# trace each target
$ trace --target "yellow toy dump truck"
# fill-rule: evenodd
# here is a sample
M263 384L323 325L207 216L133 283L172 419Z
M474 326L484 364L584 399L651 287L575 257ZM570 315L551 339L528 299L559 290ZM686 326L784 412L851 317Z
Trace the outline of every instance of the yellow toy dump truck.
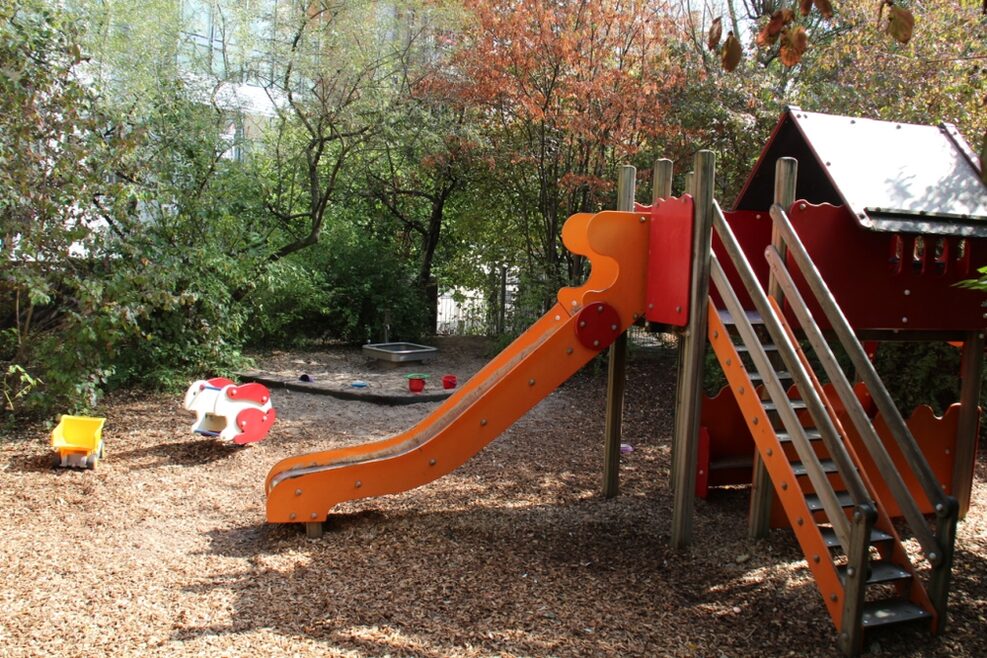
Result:
M63 415L59 423L54 429L51 435L51 443L55 453L53 458L56 466L94 469L99 460L104 457L104 446L102 438L102 428L107 419L103 418Z

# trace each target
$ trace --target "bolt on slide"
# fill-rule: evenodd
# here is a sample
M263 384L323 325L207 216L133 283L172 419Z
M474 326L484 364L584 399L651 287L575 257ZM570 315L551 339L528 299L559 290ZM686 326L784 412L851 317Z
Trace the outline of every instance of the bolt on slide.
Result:
M310 534L317 537L330 509L340 502L401 492L426 484L459 467L604 349L644 313L649 241L648 214L608 211L595 214L578 214L569 218L563 229L563 242L572 253L588 257L592 273L581 287L561 289L556 305L433 412L410 429L389 438L360 445L295 456L277 463L266 478L267 521L278 523L306 523Z

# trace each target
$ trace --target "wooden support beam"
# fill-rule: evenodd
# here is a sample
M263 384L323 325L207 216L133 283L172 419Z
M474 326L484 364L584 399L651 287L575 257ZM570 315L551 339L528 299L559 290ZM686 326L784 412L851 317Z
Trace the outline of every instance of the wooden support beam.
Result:
M964 518L970 506L977 437L979 426L979 403L984 372L984 356L985 334L981 331L970 332L965 338L961 360L960 414L957 429L952 494L959 502L959 517Z
M602 494L604 498L613 498L619 494L619 480L620 446L622 435L622 421L623 405L626 377L627 333L623 332L610 347L609 357L606 407L604 464L604 476Z
M673 163L671 159L660 159L655 162L653 171L652 190L652 204L663 198L667 198L672 196Z
M615 497L619 492L619 478L620 446L622 434L622 420L626 370L627 335L625 331L609 348L609 358L605 423L604 450L604 466L602 494L605 498ZM633 211L635 202L636 168L625 164L620 170L618 178L617 211Z
M748 533L751 538L761 538L767 536L770 526L771 509L773 496L773 486L759 454L756 454L753 471ZM778 159L775 169L774 202L783 207L787 211L795 200L798 164L796 159L787 157ZM784 298L779 282L772 273L769 279L768 294L776 299L783 308ZM787 252L784 242L778 230L773 227L771 243L784 259Z
M695 155L695 174L691 184L694 190L694 221L690 302L688 326L680 343L680 363L677 385L672 473L674 495L671 542L673 548L684 548L692 542L692 536L698 440L702 395L703 365L705 356L713 207L713 196L715 180L715 156L712 151L704 150Z

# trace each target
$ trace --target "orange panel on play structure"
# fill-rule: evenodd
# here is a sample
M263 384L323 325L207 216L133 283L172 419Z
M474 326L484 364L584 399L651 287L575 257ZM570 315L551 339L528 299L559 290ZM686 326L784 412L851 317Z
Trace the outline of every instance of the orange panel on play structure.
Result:
M937 417L929 406L921 405L915 409L906 424L946 493L953 495L953 471L955 460L955 448L960 405L952 404L942 417ZM839 418L849 437L852 446L857 454L875 489L875 494L890 517L896 518L901 516L901 512L884 479L878 475L877 467L832 388L828 385L824 388L833 403ZM873 420L874 427L923 514L934 514L932 506L894 441L888 428L879 413ZM777 503L772 508L772 527L787 527L788 523Z
M955 447L960 405L954 404L948 408L942 418L937 417L929 406L923 405L916 408L906 423L938 480L944 487L947 494L952 495L953 473L955 458ZM874 420L874 426L922 512L930 515L935 511L924 493L918 481L909 468L900 450L891 437L891 433L882 417L878 415ZM876 488L876 495L883 501L890 516L897 518L901 513L884 480L875 476L872 480ZM876 466L864 447L860 437L845 419L844 424L850 435L850 439L868 472L876 473Z

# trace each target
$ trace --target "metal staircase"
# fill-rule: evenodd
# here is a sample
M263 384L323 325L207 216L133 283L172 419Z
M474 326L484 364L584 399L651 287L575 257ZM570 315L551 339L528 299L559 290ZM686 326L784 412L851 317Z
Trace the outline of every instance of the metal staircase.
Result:
M773 276L832 387L824 390L777 301L762 288L719 207L714 202L714 226L757 310L745 311L715 255L711 264L711 279L726 308L720 312L709 302L708 337L757 446L756 469L763 468L801 548L838 633L840 648L849 655L859 654L867 629L923 621L934 634L944 627L958 508L955 500L945 495L891 399L780 206L771 209L776 232L804 277L894 436L909 465L937 514L926 520L892 460L792 280L783 257L774 245L765 251ZM910 555L871 483L885 481L921 551ZM865 471L845 428L851 423L877 468ZM759 479L755 477L755 501Z

